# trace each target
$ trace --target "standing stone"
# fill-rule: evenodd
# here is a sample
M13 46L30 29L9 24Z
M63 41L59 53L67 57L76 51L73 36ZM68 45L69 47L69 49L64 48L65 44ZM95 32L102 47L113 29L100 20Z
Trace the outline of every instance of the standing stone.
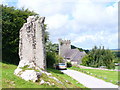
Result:
M44 40L44 23L45 17L33 16L29 16L27 19L27 24L26 22L20 30L20 34L19 47L19 53L20 61L18 67L23 67L27 65L29 65L30 68L38 67L39 68L45 69L46 67L45 51Z
M20 37L19 44L19 53L20 61L18 66L16 70L15 68L14 74L18 76L27 81L31 81L35 82L39 80L40 76L42 75L42 71L41 68L44 69L46 69L46 61L45 54L44 33L44 22L45 18L44 17L34 16L29 16L27 20L27 24L26 22L20 30L20 35L19 39Z

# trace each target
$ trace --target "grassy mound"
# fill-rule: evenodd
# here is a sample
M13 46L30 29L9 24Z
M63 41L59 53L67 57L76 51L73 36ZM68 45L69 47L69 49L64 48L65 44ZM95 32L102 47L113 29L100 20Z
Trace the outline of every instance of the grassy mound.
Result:
M49 81L50 83L54 83L54 85L50 85L46 84L40 85L40 83L38 82L34 83L30 81L26 81L20 78L13 74L15 69L18 67L16 65L1 63L0 61L0 64L2 64L2 68L0 68L1 71L2 69L2 88L86 88L81 84L77 82L77 81L66 75L62 73L58 70L52 69L47 69L48 72L52 73L52 76L56 77L61 83L62 81L62 84L58 82L57 82L54 80L48 77L44 74L41 76L41 80L42 79L45 81Z

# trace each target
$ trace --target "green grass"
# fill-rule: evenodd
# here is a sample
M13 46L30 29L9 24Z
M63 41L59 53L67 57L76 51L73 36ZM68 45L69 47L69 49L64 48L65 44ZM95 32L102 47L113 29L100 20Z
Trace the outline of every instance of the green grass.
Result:
M2 87L5 88L48 88L51 86L44 85L40 85L37 83L29 82L22 79L13 74L15 69L17 68L17 66L9 64L6 64L2 63Z
M115 69L119 70L120 68L120 66L115 66Z
M118 72L116 71L109 71L105 70L91 69L85 69L73 66L74 67L68 68L71 69L76 70L87 74L95 77L101 79L105 81L110 82L114 84L117 84L118 80Z
M18 67L16 65L1 63L0 61L0 64L2 64L2 68L0 68L1 71L2 69L2 88L54 88L52 89L57 88L86 88L82 85L83 84L77 83L77 81L66 75L62 73L58 70L52 69L47 69L49 70L47 71L52 73L52 76L56 77L58 79L63 83L61 84L56 81L56 80L49 78L46 74L42 74L41 79L40 77L40 81L42 79L45 81L50 81L48 82L53 83L56 85L52 85L50 86L46 84L42 85L39 84L39 82L34 83L30 81L26 81L20 78L13 74L15 69ZM67 80L68 82L65 81Z
M53 76L58 78L63 84L62 87L68 88L66 87L73 88L85 88L85 86L83 86L83 85L79 83L75 80L68 76L69 75L64 74L58 70L52 69L50 69L49 67L48 72L52 73ZM67 81L69 82L66 82Z

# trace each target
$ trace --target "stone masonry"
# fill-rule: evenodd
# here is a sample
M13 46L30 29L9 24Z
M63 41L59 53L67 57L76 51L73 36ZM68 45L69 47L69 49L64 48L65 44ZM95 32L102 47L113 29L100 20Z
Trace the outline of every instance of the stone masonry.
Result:
M19 52L20 62L18 67L23 66L25 65L21 62L27 63L25 62L29 63L33 63L36 66L40 68L41 68L45 69L46 67L45 51L44 40L44 22L45 18L44 17L34 16L29 16L27 20L27 24L26 22L20 30L20 35L19 39L20 37L19 46Z
M78 51L80 50L76 48L74 49L71 48L71 41L70 40L66 40L58 39L59 43L59 54L62 58L63 56L63 62L71 62L73 64L79 64L83 62L81 61L82 59L86 54L84 51Z
M31 81L35 82L38 81L41 76L43 71L42 72L43 68L45 71L46 67L46 61L45 54L44 33L44 22L45 18L44 17L34 16L29 16L27 19L27 24L26 22L20 30L20 34L19 39L20 37L19 44L19 53L20 61L18 66L16 70L15 68L14 74L18 76L27 81Z

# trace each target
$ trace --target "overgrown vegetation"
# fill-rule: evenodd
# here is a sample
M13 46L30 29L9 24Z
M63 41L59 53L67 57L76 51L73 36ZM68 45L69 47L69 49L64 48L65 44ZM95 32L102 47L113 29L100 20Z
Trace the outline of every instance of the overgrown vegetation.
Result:
M63 58L58 55L58 45L57 44L53 44L49 39L46 43L46 50L47 58L46 56L47 67L49 68L53 68L53 64L59 63L62 62Z
M115 67L114 62L115 56L112 52L112 51L108 49L104 49L104 45L101 49L101 45L99 48L96 46L88 53L88 56L87 54L84 58L83 56L82 63L83 65L88 66L95 67L106 66L106 68L110 69L114 69Z
M71 69L76 70L84 73L95 77L103 80L114 84L119 84L118 81L118 72L116 71L109 71L105 70L91 69L87 69L81 68L74 66L70 67L72 68L68 68ZM119 80L119 82L120 82L120 81Z
M47 59L46 60L48 69L49 68L53 68L53 65L58 63L62 62L63 58L58 55L54 52L47 52Z

